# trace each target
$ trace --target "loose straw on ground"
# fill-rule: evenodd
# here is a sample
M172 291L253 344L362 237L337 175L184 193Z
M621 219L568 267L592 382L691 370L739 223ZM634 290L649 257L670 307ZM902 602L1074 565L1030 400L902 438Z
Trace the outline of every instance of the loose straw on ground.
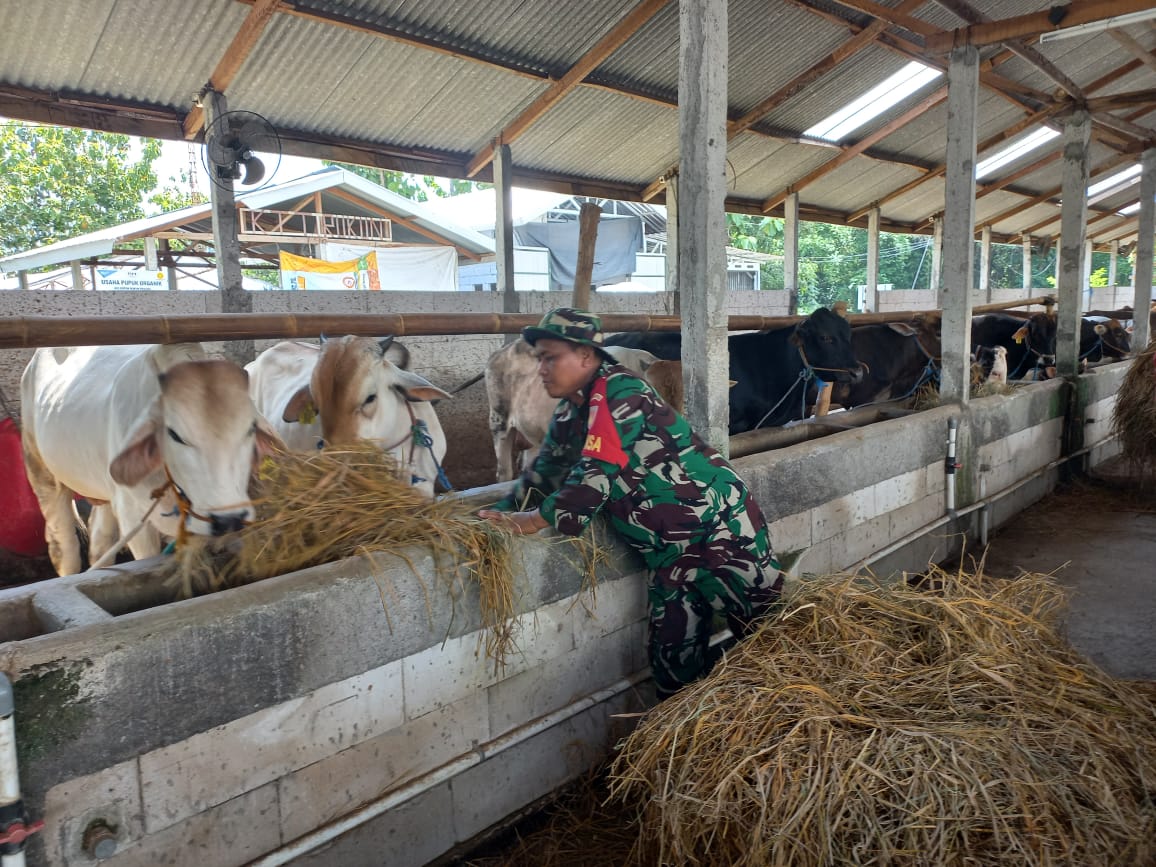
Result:
M1141 691L1107 676L1078 656L1053 630L1063 603L1060 588L1047 576L1026 574L1010 583L936 571L931 592L843 577L807 582L776 618L728 654L713 674L653 709L624 744L611 770L611 797L642 811L640 848L657 853L655 864L746 865L1151 865L1156 857L1156 710Z
M472 507L452 498L429 501L399 476L397 465L375 445L366 444L308 454L282 454L266 460L259 472L258 520L224 541L193 539L167 562L163 575L180 598L194 596L354 556L393 553L403 556L414 544L431 548L439 576L455 601L468 591L467 581L477 584L487 655L501 665L515 643L517 603L510 534L506 529L475 517ZM593 587L592 554L588 542L578 547L588 586ZM383 590L383 600L388 618L388 601Z

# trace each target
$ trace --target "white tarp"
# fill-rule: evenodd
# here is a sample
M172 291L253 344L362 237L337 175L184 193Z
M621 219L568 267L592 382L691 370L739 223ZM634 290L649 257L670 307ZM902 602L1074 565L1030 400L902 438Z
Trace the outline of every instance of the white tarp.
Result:
M357 259L376 251L381 290L458 291L458 256L455 248L447 246L365 247L329 242L320 245L320 255L328 261L340 261Z

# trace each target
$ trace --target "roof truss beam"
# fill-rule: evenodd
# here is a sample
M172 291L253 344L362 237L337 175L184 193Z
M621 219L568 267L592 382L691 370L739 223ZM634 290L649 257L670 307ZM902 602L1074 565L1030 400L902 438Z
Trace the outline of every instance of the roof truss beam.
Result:
M255 0L240 27L214 69L207 86L218 93L225 93L254 47L278 8L279 0ZM183 126L185 139L194 139L204 126L204 112L200 105L195 105L186 117Z
M985 23L977 24L927 37L926 50L930 53L945 54L954 47L969 45L981 46L1019 38L1034 38L1043 33L1101 20L1151 8L1151 0L1073 0L1068 4L1054 6L1048 10Z
M526 131L530 126L560 101L616 51L660 10L668 4L669 0L641 0L623 19L608 32L559 79L553 83L528 106L509 124L498 133L493 142L485 147L468 162L465 175L471 178L492 161L496 147L505 144L510 144Z

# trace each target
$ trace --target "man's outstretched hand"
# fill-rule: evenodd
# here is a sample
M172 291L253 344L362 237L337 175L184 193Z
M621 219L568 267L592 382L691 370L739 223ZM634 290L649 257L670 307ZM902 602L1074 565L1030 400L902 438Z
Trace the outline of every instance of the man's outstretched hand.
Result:
M517 512L505 512L488 509L483 509L478 512L479 517L505 527L515 534L528 535L550 526L548 522L536 510Z

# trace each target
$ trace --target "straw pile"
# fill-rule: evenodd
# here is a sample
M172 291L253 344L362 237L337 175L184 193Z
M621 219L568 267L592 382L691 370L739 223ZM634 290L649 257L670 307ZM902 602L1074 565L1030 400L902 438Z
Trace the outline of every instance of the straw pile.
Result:
M1152 865L1156 860L1156 709L1137 689L1108 677L1077 656L1052 630L1063 597L1049 577L1031 574L1003 584L961 574L936 573L932 592L851 579L829 579L804 585L779 616L729 654L712 675L656 707L624 744L612 768L611 796L642 808L641 847L660 852L655 863L709 865Z
M1119 437L1123 455L1141 473L1156 473L1156 341L1152 341L1143 353L1138 354L1132 363L1118 391L1113 414L1112 431Z
M353 556L403 551L413 545L427 545L434 553L438 575L455 601L467 593L470 583L477 584L488 656L500 664L512 647L516 601L509 531L474 516L473 508L451 498L429 501L398 476L398 468L389 456L370 443L309 454L281 454L267 460L260 470L254 502L259 517L250 526L220 541L194 536L166 562L162 575L178 598L187 598ZM586 567L593 565L589 553L584 551ZM585 568L588 583L592 581L592 569Z

